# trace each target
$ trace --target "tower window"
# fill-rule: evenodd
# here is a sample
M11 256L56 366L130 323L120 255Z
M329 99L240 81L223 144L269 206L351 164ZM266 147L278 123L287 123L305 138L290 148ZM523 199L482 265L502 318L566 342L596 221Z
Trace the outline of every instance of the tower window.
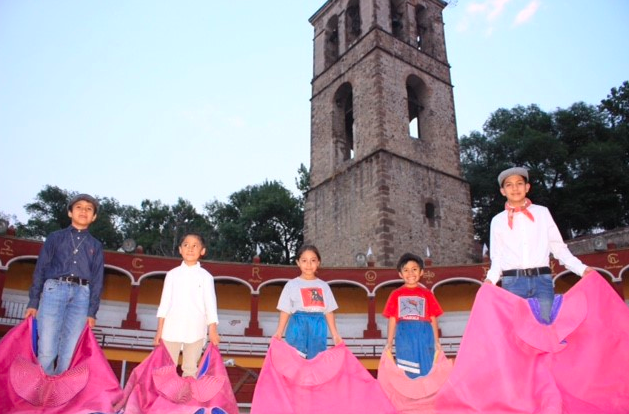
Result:
M390 6L391 28L393 36L401 40L405 40L404 32L405 24L405 14L406 0L390 0Z
M415 10L415 18L416 34L417 48L424 51L426 50L427 42L426 36L428 31L428 26L426 9L423 5L418 5Z
M426 138L426 128L429 111L424 111L424 108L429 106L427 104L428 100L428 91L423 81L417 75L411 75L407 78L406 85L408 112L409 136L415 139L422 139Z
M326 26L325 35L325 67L327 68L337 60L339 56L339 41L338 22L338 18L335 14L328 22Z
M417 95L417 93L411 85L407 85L408 114L409 122L409 136L412 138L417 139L421 138L421 132L420 115L424 108L421 104Z
M345 82L338 90L335 95L333 130L337 152L341 161L345 161L354 158L354 127L353 104L353 94L351 85Z
M348 5L346 9L346 30L347 36L346 36L348 48L361 34L361 29L360 8L358 0L352 0Z
M436 210L435 205L431 202L427 202L425 205L425 214L427 218L431 220L435 218L436 214L435 212Z
M354 159L354 125L353 108L350 95L349 99L345 103L345 143L344 160L350 159Z

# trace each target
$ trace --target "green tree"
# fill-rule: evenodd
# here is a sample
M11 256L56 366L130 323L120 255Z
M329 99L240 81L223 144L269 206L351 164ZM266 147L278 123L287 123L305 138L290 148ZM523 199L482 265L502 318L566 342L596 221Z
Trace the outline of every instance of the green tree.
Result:
M125 237L134 239L138 245L142 247L146 254L174 257L179 256L178 248L180 239L186 232L195 232L203 235L206 239L213 235L208 219L197 213L189 201L179 198L175 205L169 206L160 201L142 200L140 209L133 207L127 207L123 215L122 231Z
M18 225L17 232L18 236L23 237L41 239L45 238L49 233L66 227L70 225L70 218L68 217L67 204L71 197L71 193L56 186L47 185L35 196L35 201L24 206L26 211L31 216L26 223Z
M607 115L610 123L613 128L624 126L625 130L629 125L629 81L625 81L619 88L612 88L607 98L602 100L600 106L601 111Z
M310 172L302 162L298 170L298 176L295 181L297 188L301 193L301 197L304 202L306 197L306 196L310 188Z
M231 195L227 203L215 201L205 206L212 225L216 230L216 236L211 242L209 254L213 259L230 261L249 262L256 253L258 247L261 251L261 260L268 263L290 264L297 248L303 240L303 203L280 183L276 181L267 181L260 185L250 186Z
M193 232L200 234L205 238L207 243L216 236L208 218L198 213L189 201L179 198L176 204L171 207L171 218L169 222L169 230L173 256L179 256L179 243L182 237L187 233Z
M504 208L504 198L499 194L496 178L500 171L514 165L526 166L530 171L532 187L529 197L535 202L549 207L563 236L569 238L599 229L609 229L629 224L628 206L629 182L626 178L629 173L628 157L629 151L625 132L626 126L623 109L629 106L616 100L628 99L626 82L621 88L608 97L607 103L597 107L583 103L575 103L567 109L559 109L550 113L543 112L537 105L515 107L511 109L500 109L492 114L484 125L482 133L475 131L468 136L462 136L460 140L462 170L470 184L475 232L478 240L488 243L491 218Z
M92 235L103 243L103 247L108 250L118 250L122 244L123 239L121 230L122 222L122 214L124 209L116 199L107 197L97 199L99 200L99 206L97 218L88 229Z
M138 246L141 246L146 254L163 255L165 247L161 241L162 232L166 224L169 211L169 207L158 200L152 201L147 199L142 201L139 209L132 206L125 207L123 214L123 221L122 230L125 238L134 239Z
M575 103L567 110L557 110L555 114L558 136L567 149L566 170L562 177L561 200L554 204L556 219L559 225L571 231L572 235L583 235L595 229L611 229L627 223L627 215L622 213L627 211L626 196L629 192L628 182L626 178L629 168L627 161L627 147L615 132L619 126L614 127L600 109L583 103Z
M599 107L600 111L605 115L608 123L612 129L612 136L609 141L614 148L608 149L612 156L600 159L599 167L603 167L609 163L621 167L617 169L614 167L614 177L610 180L617 184L617 188L613 193L615 198L619 199L620 209L618 214L622 216L618 222L622 225L629 223L629 181L627 177L629 173L629 81L624 81L619 88L612 88L610 94L601 103Z

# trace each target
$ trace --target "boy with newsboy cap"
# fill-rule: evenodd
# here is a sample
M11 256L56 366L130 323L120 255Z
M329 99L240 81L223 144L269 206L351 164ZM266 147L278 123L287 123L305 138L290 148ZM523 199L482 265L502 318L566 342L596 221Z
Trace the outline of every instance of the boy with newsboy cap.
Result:
M541 318L548 323L552 322L551 311L554 301L554 288L549 256L551 252L569 271L582 276L592 271L571 253L565 243L548 209L532 203L526 196L530 189L528 170L522 167L513 167L501 172L498 177L501 194L506 197L505 210L494 217L491 222L490 235L490 254L491 264L486 280L496 284L502 276L502 288L524 298L536 298L540 306Z
M69 201L67 208L71 223L67 228L53 232L47 237L39 255L33 276L33 282L29 292L29 301L24 317L37 317L38 325L38 359L46 375L57 375L68 369L77 342L87 322L90 327L94 327L96 313L99 307L104 274L104 261L102 244L88 233L88 227L97 218L98 200L87 194L78 194Z

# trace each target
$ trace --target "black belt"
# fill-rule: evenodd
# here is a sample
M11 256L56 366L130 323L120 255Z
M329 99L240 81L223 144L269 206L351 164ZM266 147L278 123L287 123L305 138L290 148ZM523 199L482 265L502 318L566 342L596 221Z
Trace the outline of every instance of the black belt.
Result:
M62 276L57 279L64 282L68 282L84 286L90 285L88 280L73 276Z
M537 267L539 268L517 269L511 269L502 271L502 276L522 276L533 277L538 276L544 274L552 274L550 267Z

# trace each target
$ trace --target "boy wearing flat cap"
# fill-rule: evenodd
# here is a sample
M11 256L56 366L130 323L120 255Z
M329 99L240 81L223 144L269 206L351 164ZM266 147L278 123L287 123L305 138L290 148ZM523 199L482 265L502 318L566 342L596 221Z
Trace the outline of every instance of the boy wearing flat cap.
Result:
M554 288L550 266L550 253L569 270L578 275L583 276L593 270L570 253L547 207L533 204L526 196L530 188L528 170L522 167L513 167L501 172L498 177L501 194L506 197L505 210L494 217L491 222L490 233L490 252L491 266L488 272L486 281L496 284L501 277L503 288L523 298L536 298L539 304L541 317L546 323L552 322L551 313L554 300Z
M69 201L67 208L71 223L67 228L53 232L46 238L36 264L25 317L37 317L38 335L38 359L46 375L57 375L65 371L69 366L77 343L86 323L93 328L95 324L95 316L99 306L104 274L103 245L88 232L89 225L97 219L98 201L88 194L78 194Z

